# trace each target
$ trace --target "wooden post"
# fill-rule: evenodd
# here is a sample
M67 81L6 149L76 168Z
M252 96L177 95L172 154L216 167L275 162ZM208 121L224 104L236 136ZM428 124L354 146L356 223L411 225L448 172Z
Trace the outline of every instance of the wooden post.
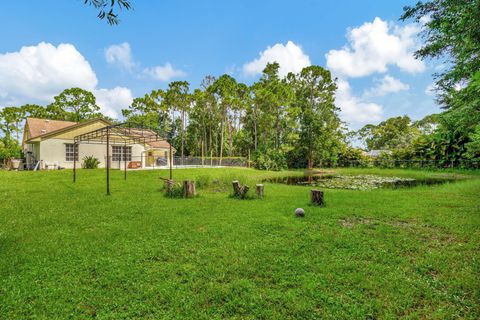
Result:
M324 192L316 189L312 189L314 190L311 190L311 203L319 206L324 206Z
M264 194L264 185L262 184L256 184L256 193L259 198L263 198Z
M184 196L186 198L192 198L196 195L195 182L196 181L191 181L187 180L183 182L183 186Z

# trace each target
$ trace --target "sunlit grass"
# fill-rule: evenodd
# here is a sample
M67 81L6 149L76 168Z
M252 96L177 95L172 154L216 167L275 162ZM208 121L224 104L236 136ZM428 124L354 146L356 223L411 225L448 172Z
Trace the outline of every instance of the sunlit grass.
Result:
M0 319L18 319L35 318L54 319L98 317L103 319L160 318L210 319L215 318L328 318L332 319L351 318L479 318L479 309L480 181L475 174L424 172L408 170L350 169L336 170L343 174L374 174L408 177L454 176L467 178L455 183L395 190L381 189L367 191L325 190L327 206L323 208L309 206L309 187L265 184L265 199L238 200L230 197L231 180L239 180L253 187L268 177L303 173L267 172L244 169L180 169L174 171L174 178L196 180L199 196L193 199L167 198L160 190L169 171L150 171L128 172L127 182L120 171L112 172L112 196L105 196L105 176L103 170L80 170L76 184L72 183L70 171L32 172L0 172ZM302 206L306 212L306 218L296 218L293 211Z

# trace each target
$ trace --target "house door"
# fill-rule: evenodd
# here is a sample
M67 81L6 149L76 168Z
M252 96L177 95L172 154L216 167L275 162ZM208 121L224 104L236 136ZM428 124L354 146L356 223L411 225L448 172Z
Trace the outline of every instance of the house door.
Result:
M147 166L153 166L155 161L154 156L152 151L149 151L147 157Z

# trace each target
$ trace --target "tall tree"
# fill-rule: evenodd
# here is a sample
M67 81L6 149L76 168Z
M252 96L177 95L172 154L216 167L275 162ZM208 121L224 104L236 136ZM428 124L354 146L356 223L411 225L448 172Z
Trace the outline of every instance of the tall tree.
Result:
M54 98L54 102L47 107L47 112L52 119L79 122L102 116L99 112L100 108L96 103L96 99L92 92L79 88L71 88L65 90Z
M175 125L175 113L178 111L180 114L180 144L181 156L183 160L185 153L185 131L187 119L187 115L191 104L191 97L189 93L189 83L185 81L174 81L169 84L169 87L165 94L164 102L172 114L172 120Z
M423 23L421 35L425 44L416 52L416 56L421 59L434 58L446 60L445 70L437 75L437 87L443 97L442 101L448 106L449 96L457 90L458 86L469 82L473 75L480 70L480 27L480 0L430 0L422 2L418 2L415 6L408 6L404 8L404 13L400 19L405 20L413 20Z
M338 151L341 134L340 127L341 123L338 114L339 109L335 105L334 95L337 87L329 71L318 66L305 67L297 76L289 75L290 83L295 87L295 99L294 103L301 111L299 115L300 130L299 139L299 145L304 151L308 160L308 168L312 168L317 161L331 159Z
M216 96L216 100L219 107L221 117L220 128L220 156L219 163L221 164L223 156L224 151L225 131L226 126L230 125L229 121L228 116L231 111L239 104L239 94L238 85L235 79L228 75L224 74L217 79L210 87L211 92ZM232 132L229 130L230 139Z
M390 118L376 125L369 124L360 129L357 134L365 143L369 150L392 150L400 148L404 148L411 144L413 140L417 138L421 133L417 126L422 124L420 122L413 124L408 116L401 116ZM429 121L426 118L422 123Z

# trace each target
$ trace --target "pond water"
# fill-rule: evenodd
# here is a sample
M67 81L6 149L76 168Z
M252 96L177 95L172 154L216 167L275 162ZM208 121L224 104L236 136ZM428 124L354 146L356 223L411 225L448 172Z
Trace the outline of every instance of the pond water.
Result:
M333 189L367 190L381 188L389 188L412 187L420 185L431 185L440 184L451 181L451 179L431 178L420 179L393 177L370 175L345 175L325 174L321 175L309 174L302 176L294 176L278 177L265 180L265 182L280 183L280 184L312 186Z

